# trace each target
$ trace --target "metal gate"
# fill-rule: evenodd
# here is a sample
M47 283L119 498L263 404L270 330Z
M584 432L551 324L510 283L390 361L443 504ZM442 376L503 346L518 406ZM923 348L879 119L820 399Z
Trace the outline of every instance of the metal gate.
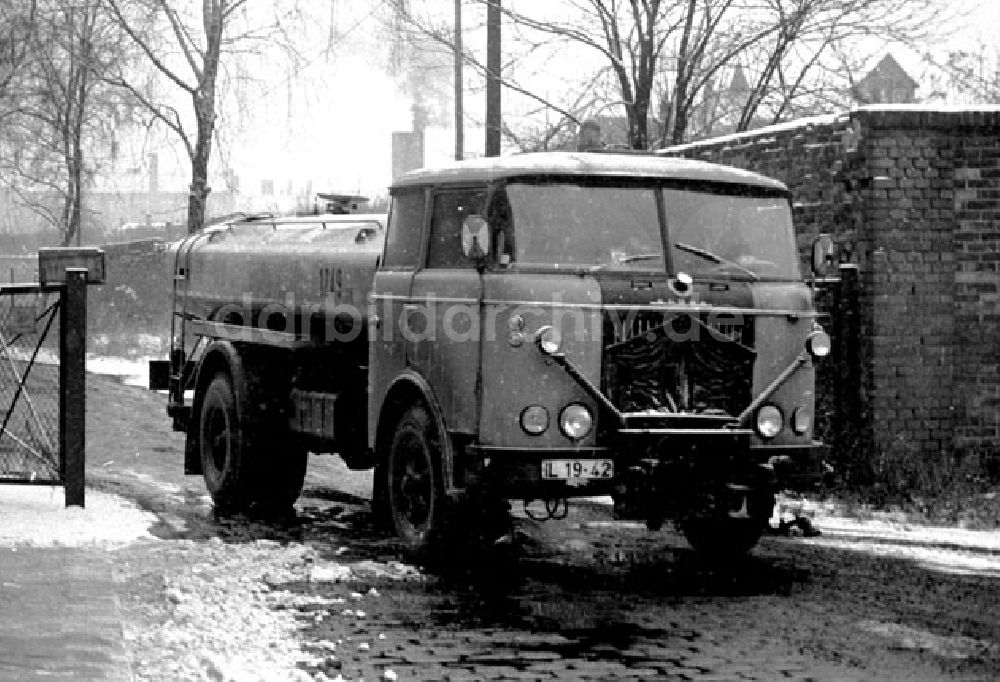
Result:
M67 505L84 505L86 302L86 285L104 282L104 253L96 249L42 249L39 253L39 283L0 285L0 483L64 485Z
M0 482L62 484L62 474L59 455L59 407L60 402L59 349L61 296L59 291L45 291L41 285L0 286Z

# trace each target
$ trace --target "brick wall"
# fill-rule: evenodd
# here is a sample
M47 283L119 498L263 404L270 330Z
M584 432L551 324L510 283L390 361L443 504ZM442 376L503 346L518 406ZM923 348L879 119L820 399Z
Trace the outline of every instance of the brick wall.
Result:
M960 452L977 451L997 461L1000 442L1000 289L1000 109L937 111L908 107L866 107L843 114L809 119L742 134L672 148L666 153L720 162L760 172L784 180L792 190L803 268L813 238L821 232L832 233L841 250L841 260L859 265L861 283L859 370L858 442L848 443L855 453L839 453L840 458L863 455L873 476L895 478L898 486L913 485L927 466Z

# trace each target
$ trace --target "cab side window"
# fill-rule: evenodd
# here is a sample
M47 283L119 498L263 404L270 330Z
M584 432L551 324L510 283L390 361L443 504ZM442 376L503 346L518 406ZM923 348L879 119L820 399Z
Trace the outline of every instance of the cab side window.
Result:
M425 200L423 189L395 194L391 201L390 217L387 229L384 262L385 268L412 268L416 267L420 252Z
M484 215L486 193L485 189L471 189L438 193L434 196L427 264L427 268L473 268L473 262L464 255L462 245L462 228L464 220L471 215Z

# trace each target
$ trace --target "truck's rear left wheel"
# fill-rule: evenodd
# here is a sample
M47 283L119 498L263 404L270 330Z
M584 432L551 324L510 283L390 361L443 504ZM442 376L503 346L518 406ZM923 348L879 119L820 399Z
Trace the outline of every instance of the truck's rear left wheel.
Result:
M198 441L204 480L215 505L220 509L229 510L242 508L249 503L252 481L252 477L244 451L242 421L229 377L220 372L211 380L202 398L198 421Z
M270 426L261 415L247 415L245 406L238 405L231 379L221 371L211 380L202 399L198 425L200 456L205 482L215 504L220 510L231 511L253 508L264 513L280 513L290 509L301 492L305 475L307 453L302 447L281 437L283 432Z
M385 470L388 511L397 534L410 549L425 549L441 530L445 513L445 500L440 462L440 435L429 412L423 406L417 405L409 408L402 414L394 429Z

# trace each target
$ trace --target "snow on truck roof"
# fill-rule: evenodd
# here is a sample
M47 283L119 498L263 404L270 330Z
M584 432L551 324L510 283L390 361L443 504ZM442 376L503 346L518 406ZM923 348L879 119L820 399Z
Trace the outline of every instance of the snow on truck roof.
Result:
M402 176L393 183L393 188L448 182L487 182L503 179L532 176L567 176L685 180L754 186L787 192L787 187L780 181L734 167L694 160L636 153L554 152L539 152L457 161L447 165L416 170Z

